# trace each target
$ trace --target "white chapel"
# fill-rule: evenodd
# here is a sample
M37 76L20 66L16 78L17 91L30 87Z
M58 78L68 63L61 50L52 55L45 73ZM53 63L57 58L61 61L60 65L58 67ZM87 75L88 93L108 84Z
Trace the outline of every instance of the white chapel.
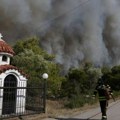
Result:
M26 87L27 83L27 78L25 74L20 70L16 67L10 64L11 56L12 58L15 54L11 46L6 43L2 38L2 36L0 33L0 115L12 114L16 113L20 113L25 111L26 92L26 89L18 89L18 87Z

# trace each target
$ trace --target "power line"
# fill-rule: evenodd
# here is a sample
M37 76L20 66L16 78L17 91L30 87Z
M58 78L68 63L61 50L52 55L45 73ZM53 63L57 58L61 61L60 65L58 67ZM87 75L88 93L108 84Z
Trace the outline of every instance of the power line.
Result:
M86 0L86 1L81 3L75 7L62 14L50 19L50 20L45 21L43 24L39 26L40 27L36 29L39 30L37 29L42 28L42 26L45 27L46 26L47 27L49 23L50 23L55 20L59 19L64 16L72 12L77 9L81 6L85 5L86 4L90 1L92 0Z

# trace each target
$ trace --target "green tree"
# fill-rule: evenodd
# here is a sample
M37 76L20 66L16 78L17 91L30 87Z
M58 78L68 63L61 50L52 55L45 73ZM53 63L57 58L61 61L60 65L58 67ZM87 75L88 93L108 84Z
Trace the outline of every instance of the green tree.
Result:
M51 96L55 96L53 97L59 96L59 90L61 86L61 82L65 78L60 76L60 71L58 65L53 62L54 60L54 55L50 55L41 48L40 47L39 41L38 38L34 37L32 38L28 38L23 40L19 40L13 47L16 54L13 58L12 63L14 65L18 67L22 70L29 76L28 85L40 85L38 84L41 80L42 82L42 74L46 72L47 74L48 72L49 77L47 81L48 85L48 95Z
M66 81L63 82L62 85L64 95L69 97L73 97L74 95L78 95L82 94L87 93L87 91L89 88L88 76L85 72L84 70L80 69L71 69L66 76Z
M116 66L112 67L111 72L110 71L107 75L106 73L106 79L108 79L108 83L111 85L112 89L117 91L120 90L120 65L118 66Z
M113 66L111 69L109 68L104 67L102 70L103 72L103 80L111 86L113 90L117 91L120 90L120 66Z
M30 37L32 38L27 38L17 41L15 45L14 44L13 48L17 56L20 52L21 53L23 52L27 49L28 50L32 50L34 54L38 54L42 56L44 59L49 60L53 60L55 56L54 55L50 55L46 52L40 47L40 40L36 37Z
M93 92L93 88L94 90L99 77L102 76L101 68L97 68L93 66L94 65L90 63L86 63L83 68L87 75L88 75L89 87L89 91L92 92Z

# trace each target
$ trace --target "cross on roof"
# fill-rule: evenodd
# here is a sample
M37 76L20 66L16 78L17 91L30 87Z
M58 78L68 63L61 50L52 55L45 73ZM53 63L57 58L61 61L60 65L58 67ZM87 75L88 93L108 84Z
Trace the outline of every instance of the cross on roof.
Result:
M0 34L0 39L3 37L1 33Z

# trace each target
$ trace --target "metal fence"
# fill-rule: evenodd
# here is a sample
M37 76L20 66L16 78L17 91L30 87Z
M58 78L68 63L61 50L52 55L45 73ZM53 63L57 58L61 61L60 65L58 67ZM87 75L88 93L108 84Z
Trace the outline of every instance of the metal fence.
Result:
M10 85L4 85L4 87L0 87L0 119L4 119L4 118L20 116L24 115L43 113L45 112L46 102L46 83L44 82L43 84L39 85L39 87L34 86L22 87L22 84L21 87L14 87L17 85L12 84L12 82L11 81Z

